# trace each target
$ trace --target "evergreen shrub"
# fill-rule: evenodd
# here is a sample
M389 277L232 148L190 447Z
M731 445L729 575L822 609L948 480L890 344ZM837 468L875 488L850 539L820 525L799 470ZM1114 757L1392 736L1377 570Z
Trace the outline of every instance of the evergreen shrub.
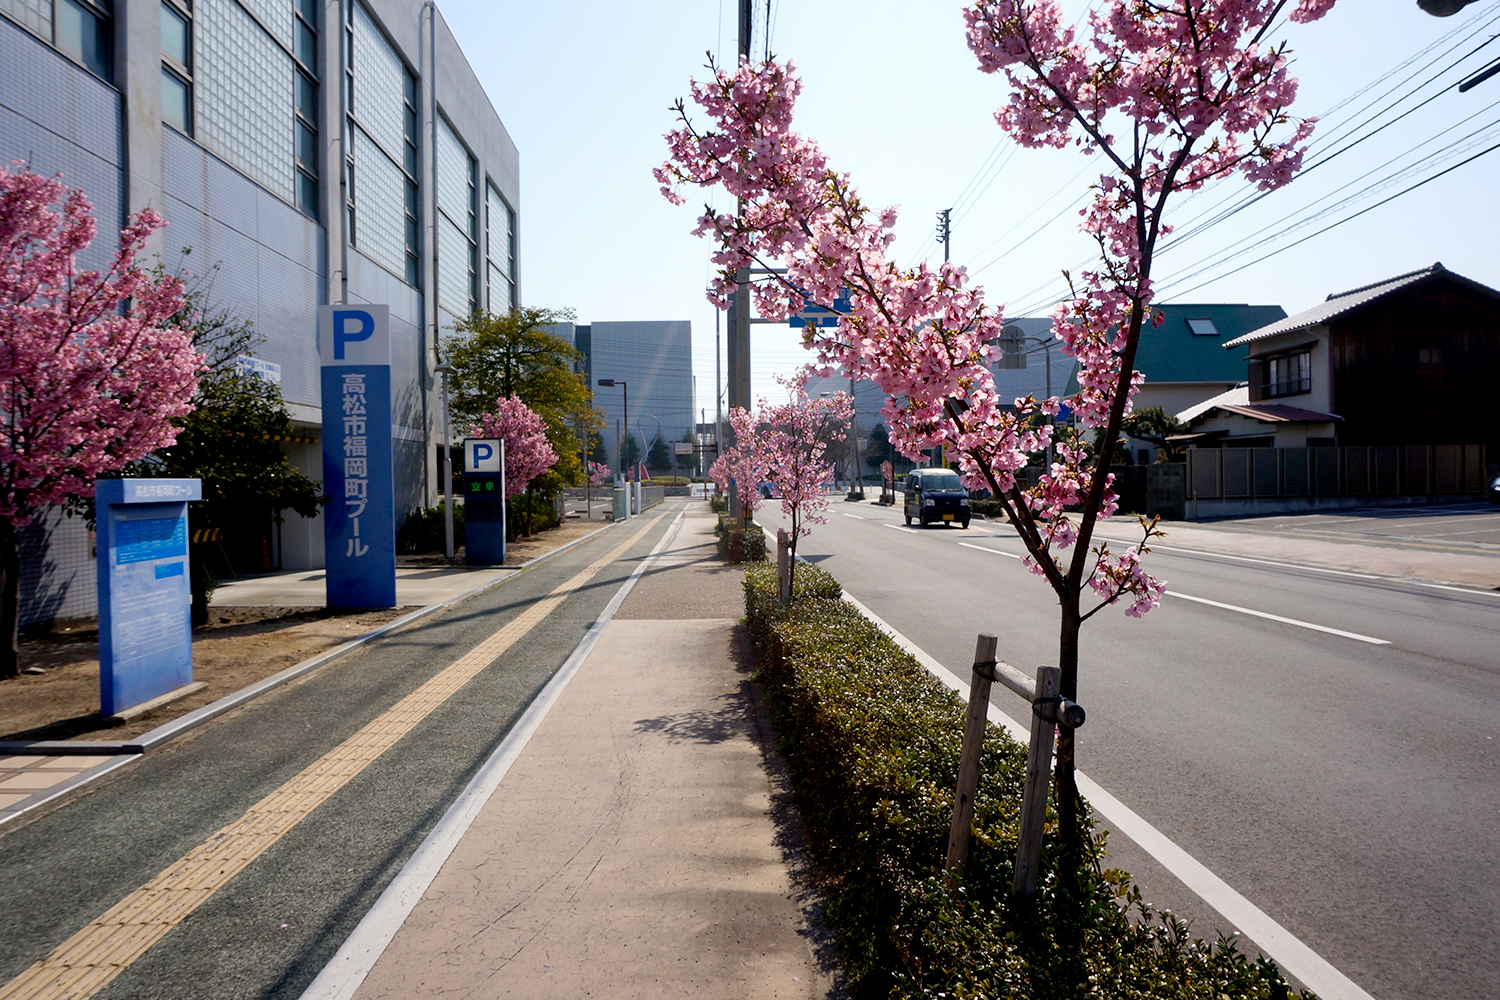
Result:
M962 1000L1110 998L1125 1000L1278 1000L1290 994L1274 963L1246 958L1228 938L1209 943L1193 938L1180 920L1147 906L1125 872L1101 870L1103 835L1089 837L1094 853L1079 876L1081 898L1067 898L1054 844L1056 815L1049 809L1038 896L1029 904L1010 898L1026 749L991 725L982 758L970 856L959 878L950 883L943 872L966 711L961 700L841 597L838 581L815 565L800 564L789 605L779 605L774 566L749 566L745 578L747 626L814 856L826 878L828 920L838 934L853 997Z

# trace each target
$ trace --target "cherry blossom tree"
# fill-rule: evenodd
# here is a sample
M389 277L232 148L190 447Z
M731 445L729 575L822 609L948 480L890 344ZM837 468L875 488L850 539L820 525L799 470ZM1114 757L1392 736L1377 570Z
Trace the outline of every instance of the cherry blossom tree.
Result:
M691 85L691 96L713 122L701 130L678 101L679 126L667 134L671 157L655 174L670 202L685 202L677 188L722 186L743 208L736 214L707 207L695 231L718 242L710 300L726 309L740 269L786 269L754 279L747 290L764 318L782 319L811 301L842 314L837 328L806 327L805 337L826 369L873 380L888 397L881 413L897 447L910 457L939 443L956 456L966 485L994 493L1027 548L1026 565L1052 587L1060 606L1059 653L1063 695L1077 699L1080 625L1105 607L1128 599L1126 614L1138 617L1158 605L1164 586L1141 567L1157 526L1142 518L1142 541L1117 553L1094 536L1097 520L1114 514L1118 501L1107 469L1140 376L1133 367L1142 327L1153 318L1151 277L1159 240L1171 231L1166 211L1172 196L1237 173L1265 190L1287 183L1299 166L1313 122L1288 115L1297 87L1287 72L1286 44L1267 41L1283 12L1291 22L1312 22L1333 7L1332 0L1107 0L1073 28L1055 0L975 0L964 13L968 45L985 73L1004 72L1011 93L995 119L1021 146L1078 147L1102 166L1081 226L1099 247L1098 263L1071 280L1073 295L1052 313L1062 352L1077 359L1079 392L1065 401L1086 431L1100 432L1097 451L1077 432L1061 432L1032 418L1056 413L1064 399L1000 400L991 371L1003 318L957 264L900 268L889 258L897 212L868 208L847 175L831 169L817 143L791 129L801 83L789 62L742 63ZM1072 731L1063 728L1058 746L1057 799L1065 845L1075 852L1082 848ZM1052 443L1057 457L1029 490L1016 476ZM834 301L846 287L850 305L838 310Z
M556 463L558 457L547 439L547 427L544 419L515 396L498 398L494 410L481 414L479 421L468 431L471 437L503 440L505 448L505 498L510 499L525 491L531 483Z
M773 406L761 399L757 423L742 419L735 427L738 441L747 441L759 457L758 463L780 497L783 514L791 521L789 570L794 581L797 541L810 533L810 525L825 523L829 499L822 486L832 478L835 464L826 458L827 445L842 441L855 413L849 396L842 391L810 399L805 390L812 373L811 369L804 369L792 377L776 379L789 391L789 402ZM732 422L736 412L744 414L744 410L731 410ZM750 436L741 435L741 423Z
M149 208L132 218L120 235L119 247L105 271L79 271L76 258L97 235L91 205L83 193L16 164L14 171L0 165L0 637L0 677L16 676L19 609L18 531L47 508L93 495L94 480L175 442L178 430L173 421L189 413L202 361L193 348L190 332L170 322L183 303L183 283L175 276L143 270L135 261L150 234L166 223Z
M603 462L591 462L588 463L589 475L589 483L592 485L602 485L610 481L611 473L609 466Z

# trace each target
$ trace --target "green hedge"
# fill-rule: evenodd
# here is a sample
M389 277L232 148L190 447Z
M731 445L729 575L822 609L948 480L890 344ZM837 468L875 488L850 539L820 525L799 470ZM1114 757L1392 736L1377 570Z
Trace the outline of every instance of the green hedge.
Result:
M741 529L727 513L720 513L715 529L719 554L734 563L748 563L765 562L767 558L767 548L764 530L752 521Z
M814 565L798 565L792 602L779 606L773 566L750 566L745 577L747 624L813 851L827 877L828 920L839 936L853 996L966 1000L1109 998L1191 1000L1288 997L1287 987L1273 963L1249 960L1230 943L1193 940L1182 923L1145 905L1125 873L1101 870L1097 860L1081 874L1082 899L1067 900L1057 875L1055 816L1049 811L1038 898L1030 907L1009 899L1026 750L992 725L983 755L970 858L960 882L952 887L942 874L962 737L964 707L958 698L845 601L836 580ZM1082 955L1061 944L1082 939Z

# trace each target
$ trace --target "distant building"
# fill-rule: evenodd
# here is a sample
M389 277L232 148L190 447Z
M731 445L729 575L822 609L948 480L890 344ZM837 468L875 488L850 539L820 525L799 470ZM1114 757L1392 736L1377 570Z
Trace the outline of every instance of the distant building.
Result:
M440 420L432 370L435 333L479 307L504 312L519 302L519 154L441 14L417 0L0 0L0 156L84 189L94 205L101 235L81 262L86 268L104 265L127 215L150 205L170 222L152 245L171 268L189 246L188 268L202 275L217 266L211 304L252 323L266 339L253 364L278 374L300 438L287 446L292 461L317 480L321 475L319 359L315 341L317 307L329 303L379 303L391 306L397 513L436 502ZM23 541L23 621L94 613L93 566L80 522L50 517L38 522ZM242 571L322 566L322 522L290 516L283 525L246 525L227 541Z
M572 327L572 343L584 355L583 367L597 405L606 417L601 433L611 469L620 470L619 455L629 434L634 435L643 458L659 435L671 455L673 443L687 439L693 432L700 416L694 408L691 321L597 321ZM625 387L599 387L600 378L626 382ZM689 463L678 460L679 470ZM629 412L624 409L628 394Z

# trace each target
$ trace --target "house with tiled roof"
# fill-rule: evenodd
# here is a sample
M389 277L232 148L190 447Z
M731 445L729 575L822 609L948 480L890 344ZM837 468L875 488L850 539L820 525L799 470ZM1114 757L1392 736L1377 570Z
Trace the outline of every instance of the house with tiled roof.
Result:
M1224 353L1241 367L1244 384L1176 414L1193 429L1192 443L1198 446L1264 446L1486 444L1492 459L1500 450L1500 292L1436 265L1332 295L1315 307L1248 331L1223 342Z

